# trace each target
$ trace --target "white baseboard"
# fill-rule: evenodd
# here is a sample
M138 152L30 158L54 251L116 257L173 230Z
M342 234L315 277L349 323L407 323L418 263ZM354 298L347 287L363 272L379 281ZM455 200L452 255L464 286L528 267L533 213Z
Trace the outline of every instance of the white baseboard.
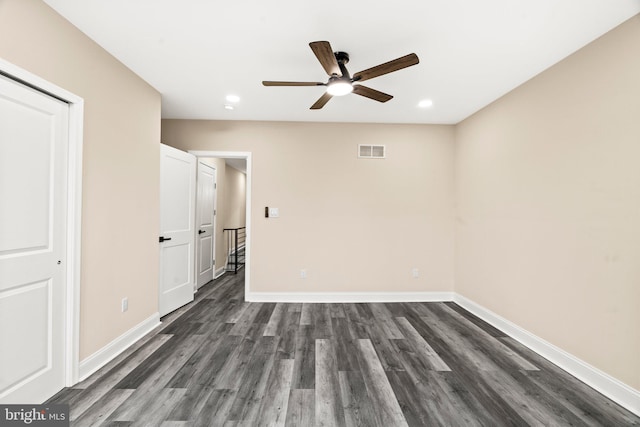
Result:
M216 270L215 269L214 276L214 280L218 278L223 275L226 271L224 266Z
M112 360L134 343L143 337L149 332L160 325L160 318L159 313L155 313L114 340L82 361L79 366L79 382L85 379Z
M453 301L468 311L504 332L524 345L585 383L597 391L634 413L640 416L640 392L550 343L476 303L458 294L454 294Z
M292 292L249 292L246 296L246 300L252 302L275 302L298 303L355 303L398 302L432 302L453 301L453 292L328 292L314 293Z

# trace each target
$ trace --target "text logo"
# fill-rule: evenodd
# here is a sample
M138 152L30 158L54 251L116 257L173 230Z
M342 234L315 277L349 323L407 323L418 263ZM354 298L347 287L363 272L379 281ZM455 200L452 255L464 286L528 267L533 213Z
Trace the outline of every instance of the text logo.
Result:
M0 427L19 426L56 427L69 427L69 405L55 404L50 405L0 405Z

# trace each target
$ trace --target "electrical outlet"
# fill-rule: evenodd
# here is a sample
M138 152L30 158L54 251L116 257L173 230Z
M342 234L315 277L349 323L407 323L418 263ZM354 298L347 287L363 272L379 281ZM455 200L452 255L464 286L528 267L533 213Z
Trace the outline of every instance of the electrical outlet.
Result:
M300 278L302 279L306 279L307 277L307 271L305 269L301 269L300 272Z
M413 268L412 271L412 277L414 278L418 278L419 276L419 272L418 268Z
M126 312L128 309L128 298L126 297L122 299L121 304L121 310L122 312Z

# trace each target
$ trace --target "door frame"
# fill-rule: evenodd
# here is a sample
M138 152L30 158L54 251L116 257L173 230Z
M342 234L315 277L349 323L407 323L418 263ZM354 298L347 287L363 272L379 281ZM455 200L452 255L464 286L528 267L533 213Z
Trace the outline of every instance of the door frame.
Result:
M69 120L67 180L67 211L66 226L67 230L66 269L66 283L64 289L64 299L65 303L64 312L64 371L65 385L69 387L77 383L79 376L79 342L81 264L82 168L84 99L20 67L0 58L0 74L22 84L65 102L69 105Z
M245 249L245 297L250 294L251 266L251 238L252 234L251 229L251 198L252 176L252 152L230 151L212 151L190 150L188 152L194 155L198 158L226 158L243 159L247 161L246 182L246 207L245 216L246 226Z

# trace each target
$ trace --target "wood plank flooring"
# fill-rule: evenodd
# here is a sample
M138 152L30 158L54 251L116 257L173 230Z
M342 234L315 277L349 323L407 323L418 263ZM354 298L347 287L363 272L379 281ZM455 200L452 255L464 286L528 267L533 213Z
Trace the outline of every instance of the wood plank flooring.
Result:
M72 426L384 426L640 426L640 418L630 413L496 329L452 303L329 304L244 303L244 278L242 272L236 275L228 274L200 289L195 302L163 318L162 325L81 384L60 392L48 402L70 404Z

